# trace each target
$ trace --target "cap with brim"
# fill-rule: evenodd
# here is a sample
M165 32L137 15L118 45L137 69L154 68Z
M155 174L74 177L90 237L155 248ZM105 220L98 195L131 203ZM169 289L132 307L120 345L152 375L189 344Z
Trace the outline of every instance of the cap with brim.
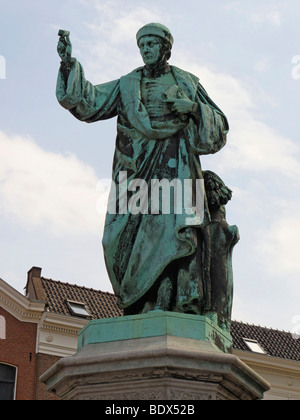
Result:
M174 40L172 35L169 29L165 26L161 24L157 23L150 23L141 28L138 32L136 37L137 39L137 43L139 44L140 39L145 36L149 36L153 35L158 36L169 42L171 46L173 46Z

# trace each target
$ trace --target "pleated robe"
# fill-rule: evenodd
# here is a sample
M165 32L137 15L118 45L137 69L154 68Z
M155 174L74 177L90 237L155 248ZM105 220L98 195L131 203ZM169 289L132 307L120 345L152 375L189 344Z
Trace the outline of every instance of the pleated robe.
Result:
M112 178L114 186L111 192L117 196L112 198L116 203L116 211L107 213L103 238L104 256L109 277L121 309L130 308L143 299L156 284L163 272L176 260L178 264L186 258L195 254L198 246L197 235L211 222L206 200L204 195L204 212L201 218L195 213L187 215L183 207L181 213L171 205L169 214L151 214L151 208L138 214L133 214L129 211L120 213L120 208L124 206L124 193L120 194L122 181L118 175L126 173L125 190L133 180L144 180L149 187L152 180L179 180L183 184L185 180L192 180L194 186L196 181L203 179L199 156L216 153L222 149L226 142L226 135L229 129L227 119L221 110L215 105L199 82L197 77L174 66L170 67L179 91L199 105L198 115L184 119L176 115L170 120L152 121L142 100L141 87L143 68L139 68L115 81L94 86L85 79L83 68L78 60L74 59L67 79L60 68L57 84L57 98L60 104L81 121L91 123L117 116L117 135ZM209 285L193 284L193 278L188 289L179 291L181 306L186 302L199 300L199 305L203 305L203 290L209 291ZM208 291L206 298L206 310L210 309ZM133 193L127 190L126 197L129 201ZM201 273L194 282L204 281ZM199 272L204 269L199 262ZM193 195L194 203L196 191Z

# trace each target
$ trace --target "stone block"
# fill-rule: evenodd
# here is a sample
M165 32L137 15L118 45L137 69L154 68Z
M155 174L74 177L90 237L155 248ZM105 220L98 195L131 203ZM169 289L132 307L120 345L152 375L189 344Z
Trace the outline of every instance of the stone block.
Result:
M212 339L217 331L210 321L191 315L173 314L163 312L105 320L92 321L80 332L78 352L72 357L62 359L40 378L47 385L47 389L65 400L256 400L263 398L263 393L269 389L269 385L257 374L234 355L222 352Z

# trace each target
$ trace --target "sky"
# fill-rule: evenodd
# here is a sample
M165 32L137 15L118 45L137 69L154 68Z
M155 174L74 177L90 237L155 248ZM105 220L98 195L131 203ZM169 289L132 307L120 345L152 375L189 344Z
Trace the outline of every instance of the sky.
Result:
M233 191L232 201L227 205L227 223L239 226L241 239L233 253L234 297L233 319L253 324L300 333L300 150L299 146L300 74L299 0L245 0L241 1L203 0L159 0L58 0L43 2L36 0L0 0L0 239L0 277L22 293L26 283L28 270L33 266L41 267L43 277L106 291L112 291L105 267L101 244L109 182L111 175L116 133L116 119L90 124L81 123L59 105L55 96L56 82L60 61L56 51L59 29L70 29L74 55L83 66L86 78L95 85L120 78L143 64L134 38L139 28L148 22L159 22L169 27L175 39L170 63L197 75L210 96L228 117L230 128L227 146L216 155L201 157L202 168L216 172Z

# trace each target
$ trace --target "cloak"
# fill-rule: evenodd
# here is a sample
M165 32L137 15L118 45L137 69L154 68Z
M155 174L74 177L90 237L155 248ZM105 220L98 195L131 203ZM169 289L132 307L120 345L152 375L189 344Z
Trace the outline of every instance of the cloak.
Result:
M57 98L60 104L81 121L90 123L118 116L117 136L112 178L115 185L121 185L120 173L126 173L126 188L135 180L143 180L149 186L152 180L180 180L183 184L185 179L194 182L203 179L199 155L213 154L222 149L226 142L226 135L229 129L227 119L221 110L215 105L199 82L197 77L172 65L171 70L180 91L199 106L199 113L184 120L175 115L171 119L151 120L142 100L141 85L143 68L139 68L115 81L95 86L85 79L83 69L78 60L74 59L67 80L61 68L57 84ZM107 213L103 239L104 254L108 273L120 307L127 308L133 305L149 291L166 268L174 261L195 254L197 244L189 232L189 225L194 229L202 229L210 223L210 217L205 197L204 198L204 213L200 222L198 215L190 214L187 222L186 209L182 208L181 214L171 206L169 214L151 214L150 210L134 214L130 211L124 212ZM111 189L116 195L116 208L120 210L120 201L125 198L121 194L121 188ZM126 190L127 200L132 196L133 191Z

